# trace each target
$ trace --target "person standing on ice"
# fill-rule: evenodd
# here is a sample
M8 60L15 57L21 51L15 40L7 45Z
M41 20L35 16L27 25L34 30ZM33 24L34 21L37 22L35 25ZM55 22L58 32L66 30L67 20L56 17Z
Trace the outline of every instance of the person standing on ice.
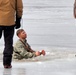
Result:
M23 5L22 0L0 0L0 39L2 35L2 31L3 32L4 38L4 48L5 46L3 53L3 64L4 68L11 68L12 66L11 62L12 62L13 47L13 41L14 31L15 27L16 29L20 28L20 21L22 16L23 10Z

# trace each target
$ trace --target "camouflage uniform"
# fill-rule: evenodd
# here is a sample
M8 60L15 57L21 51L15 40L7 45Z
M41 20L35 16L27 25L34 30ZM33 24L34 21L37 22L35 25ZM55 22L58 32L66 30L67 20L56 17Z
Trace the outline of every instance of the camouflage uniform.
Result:
M31 48L29 44L28 45L27 40L22 40L22 41L19 39L14 46L14 50L13 57L15 59L20 59L18 60L25 58L25 59L35 57L36 55L35 56L35 51L31 50Z

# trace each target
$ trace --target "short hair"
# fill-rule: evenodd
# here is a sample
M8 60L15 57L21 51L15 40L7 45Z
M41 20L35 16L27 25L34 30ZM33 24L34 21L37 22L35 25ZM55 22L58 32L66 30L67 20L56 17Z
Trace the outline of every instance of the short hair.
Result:
M23 31L25 30L21 29L18 29L20 30L17 30L16 34L17 36Z

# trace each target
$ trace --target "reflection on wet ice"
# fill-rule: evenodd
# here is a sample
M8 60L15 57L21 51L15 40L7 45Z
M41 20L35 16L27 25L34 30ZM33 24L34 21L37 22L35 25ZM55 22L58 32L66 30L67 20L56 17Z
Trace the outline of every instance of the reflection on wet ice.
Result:
M3 71L3 75L26 75L26 71L25 68L15 68L13 69L4 69Z
M4 69L3 71L3 75L12 75L11 72L13 70L9 69Z

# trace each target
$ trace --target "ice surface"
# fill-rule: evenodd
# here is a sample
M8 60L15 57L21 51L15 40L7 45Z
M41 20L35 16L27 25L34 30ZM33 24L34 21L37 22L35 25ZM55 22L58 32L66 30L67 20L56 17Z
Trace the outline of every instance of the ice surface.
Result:
M2 38L0 41L0 75L76 75L76 56L75 58L76 52L76 27L75 20L73 16L73 8L74 0L31 0L23 0L24 7L23 12L23 18L21 22L22 26L21 28L24 28L26 31L28 35L28 39L27 37L29 43L35 51L44 49L46 51L46 55L44 56L38 56L40 57L30 59L16 60L13 59L12 64L12 69L4 69L2 63L3 65L3 60L2 62L3 56L3 50L4 46L3 35ZM14 43L15 43L17 39L18 39L16 35L14 37Z

